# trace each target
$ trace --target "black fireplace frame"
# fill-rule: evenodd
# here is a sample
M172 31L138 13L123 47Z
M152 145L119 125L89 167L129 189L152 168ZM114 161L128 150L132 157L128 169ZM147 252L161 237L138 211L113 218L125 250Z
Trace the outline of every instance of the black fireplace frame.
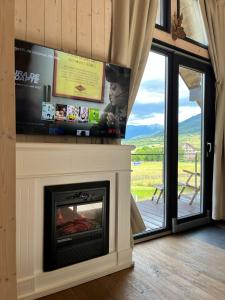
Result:
M43 264L43 268L44 272L50 271L73 264L100 256L105 255L109 252L109 209L110 203L109 199L110 187L110 181L98 181L96 182L90 182L70 184L47 186L44 187L44 227ZM77 197L76 191L88 189L98 189L100 188L105 189L105 198L103 202L102 200L103 205L102 210L102 214L104 218L104 221L101 238L102 242L101 251L97 253L90 249L90 258L88 254L85 259L78 257L75 259L71 259L70 263L66 263L62 264L58 262L57 255L58 247L62 246L57 245L56 230L56 215L57 203L56 199L59 194L63 192L68 193L75 193L73 197ZM78 241L81 233L76 233L70 241L70 245L75 245L76 241ZM80 197L80 202L77 202L77 204L88 204L94 202L90 202L84 197ZM84 232L83 232L82 235L89 234ZM91 235L89 238L92 239ZM72 202L72 196L71 199Z

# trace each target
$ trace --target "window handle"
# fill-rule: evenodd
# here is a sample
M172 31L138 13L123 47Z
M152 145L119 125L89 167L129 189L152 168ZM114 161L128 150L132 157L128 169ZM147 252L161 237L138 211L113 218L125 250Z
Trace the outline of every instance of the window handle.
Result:
M211 142L207 142L207 158L209 156L212 151L212 143Z

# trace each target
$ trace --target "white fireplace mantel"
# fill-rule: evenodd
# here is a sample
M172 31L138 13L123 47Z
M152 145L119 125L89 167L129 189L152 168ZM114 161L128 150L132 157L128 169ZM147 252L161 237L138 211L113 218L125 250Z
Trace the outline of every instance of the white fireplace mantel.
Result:
M74 286L132 266L132 249L130 245L130 180L131 146L84 144L57 144L35 143L17 143L16 156L17 191L16 202L17 224L17 267L18 289L18 299L34 299ZM109 254L50 272L43 272L43 206L44 202L43 195L44 186L51 185L97 181L110 180L109 249Z

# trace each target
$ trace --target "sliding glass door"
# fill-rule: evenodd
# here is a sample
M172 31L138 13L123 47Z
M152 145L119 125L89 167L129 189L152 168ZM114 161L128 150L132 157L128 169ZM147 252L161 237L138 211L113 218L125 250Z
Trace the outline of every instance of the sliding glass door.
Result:
M168 58L165 54L156 50L152 50L149 55L145 70L131 115L128 122L126 137L126 143L136 144L136 149L132 156L131 191L137 206L140 212L146 227L145 234L156 232L166 229L166 211L165 188L165 155L166 151L165 144L166 116L167 86L167 80Z
M125 144L133 144L137 147L132 155L132 172L131 191L146 227L145 231L136 235L136 239L149 237L156 234L164 234L171 231L178 231L208 222L211 208L212 182L213 143L214 135L214 80L210 63L178 52L160 45L154 45L151 50L140 86L128 123Z
M213 79L210 65L196 59L176 54L174 61L174 86L175 90L174 97L174 122L176 146L175 148L176 156L174 162L176 167L174 184L174 197L172 205L173 209L173 231L177 231L197 225L205 223L209 221L209 216L212 188L212 153L213 145L214 111L213 101L214 97L213 92Z

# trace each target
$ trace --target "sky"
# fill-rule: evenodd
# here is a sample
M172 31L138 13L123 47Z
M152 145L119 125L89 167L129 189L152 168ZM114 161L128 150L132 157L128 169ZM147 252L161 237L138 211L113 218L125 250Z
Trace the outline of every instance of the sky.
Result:
M151 51L149 55L147 63L135 102L133 106L132 111L128 120L128 125L151 125L155 124L164 125L165 97L165 87L166 57L160 54ZM201 113L201 110L197 103L193 101L189 101L189 90L184 82L179 75L179 122L181 122Z

